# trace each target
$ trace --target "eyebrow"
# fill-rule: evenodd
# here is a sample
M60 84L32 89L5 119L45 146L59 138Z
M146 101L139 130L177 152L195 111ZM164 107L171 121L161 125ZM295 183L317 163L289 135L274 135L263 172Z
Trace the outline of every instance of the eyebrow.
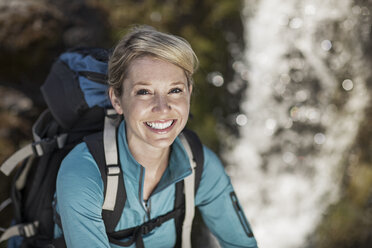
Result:
M152 85L152 83L144 81L140 81L135 83L134 82L133 87L138 86L148 86ZM187 85L187 83L180 81L177 81L173 82L170 84L171 86L180 85Z
M142 81L138 81L140 82L136 82L132 85L134 86L138 86L136 85L143 86L147 86L151 85L151 83Z
M176 82L172 82L171 84L172 86L177 85L187 85L187 82L177 81Z

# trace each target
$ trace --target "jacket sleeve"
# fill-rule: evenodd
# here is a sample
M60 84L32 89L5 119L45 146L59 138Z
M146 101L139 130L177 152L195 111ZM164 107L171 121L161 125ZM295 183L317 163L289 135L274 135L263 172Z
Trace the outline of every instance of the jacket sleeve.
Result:
M218 240L222 247L247 247L252 248L257 247L257 244L250 226L241 207L235 194L230 180L217 156L212 151L205 147L204 148L204 154L205 158L204 167L200 184L196 197L196 203L201 213L205 223Z
M103 199L103 185L98 167L86 146L84 142L73 149L67 157L63 161L57 177L56 193L57 209L60 215L63 232L66 241L67 247L110 247L101 215Z

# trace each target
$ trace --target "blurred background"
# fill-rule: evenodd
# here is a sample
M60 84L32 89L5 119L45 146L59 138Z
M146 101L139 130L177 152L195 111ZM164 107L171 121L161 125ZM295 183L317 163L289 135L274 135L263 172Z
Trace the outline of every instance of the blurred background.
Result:
M213 0L169 0L165 1L151 0L0 0L0 162L31 140L31 126L45 106L39 88L46 78L52 62L62 52L71 47L86 46L111 48L135 24L148 24L160 30L182 36L190 42L200 60L200 67L195 76L196 88L192 101L192 119L189 124L201 137L204 143L220 155L225 165L261 248L372 247L372 80L371 75L372 43L371 22L372 1L368 0ZM0 174L0 200L7 199L10 179ZM8 225L11 209L7 209L8 216L0 215L0 228Z

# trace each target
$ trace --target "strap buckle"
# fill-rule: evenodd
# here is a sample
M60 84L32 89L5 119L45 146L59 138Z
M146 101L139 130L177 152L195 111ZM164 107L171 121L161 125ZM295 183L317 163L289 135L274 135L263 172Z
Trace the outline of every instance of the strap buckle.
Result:
M35 222L19 226L18 228L19 232L20 235L24 237L30 237L35 235L37 231L37 228L39 223L37 221Z
M140 229L141 229L141 232L140 233L144 235L145 235L150 232L151 232L152 229L148 226L147 225L143 225Z
M150 221L145 223L141 225L140 230L141 228L141 233L145 235L147 234L157 227L161 226L161 225L163 222L161 216L160 216L155 219L150 220Z
M106 172L107 176L113 176L120 175L121 171L120 167L117 165L107 165L106 168Z
M34 142L30 145L32 145L32 150L34 154L35 155L39 157L43 155L44 153L43 145L41 144L45 143L45 140L44 139L39 141Z
M20 224L13 226L12 226L4 231L0 238L0 242L6 241L7 240L15 236L31 237L35 235L37 233L37 229L39 225L39 222L37 221L33 221L35 222L24 224Z
M52 138L45 138L38 141L33 142L32 145L32 150L34 154L35 155L39 157L45 154L53 151L57 148L61 149L62 148L64 147L68 136L67 134L60 134L62 135L55 136Z

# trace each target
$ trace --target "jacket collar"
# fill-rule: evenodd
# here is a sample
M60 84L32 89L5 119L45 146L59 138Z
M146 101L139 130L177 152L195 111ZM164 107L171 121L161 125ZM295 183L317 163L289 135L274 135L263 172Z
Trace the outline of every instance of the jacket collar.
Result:
M165 171L159 183L152 194L152 195L179 181L183 180L186 177L191 174L191 168L188 156L178 136L171 147L170 157L168 166ZM126 137L126 133L125 122L123 121L120 125L118 129L118 137L119 157L122 169L126 179L134 180L135 181L134 185L139 185L143 181L145 170L145 168L137 162L131 153L129 149Z

